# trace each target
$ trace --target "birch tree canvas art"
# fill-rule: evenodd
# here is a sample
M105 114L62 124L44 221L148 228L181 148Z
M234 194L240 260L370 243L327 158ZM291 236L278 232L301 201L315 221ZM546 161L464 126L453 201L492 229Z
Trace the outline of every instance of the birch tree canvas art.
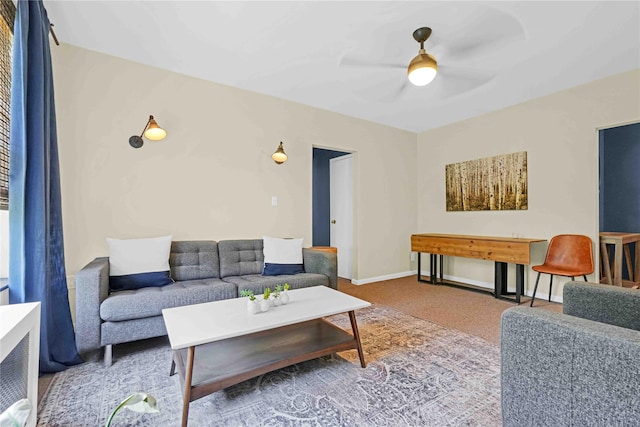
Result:
M446 211L452 211L507 210L528 210L527 165L527 152L522 152L508 154L445 165L446 195Z

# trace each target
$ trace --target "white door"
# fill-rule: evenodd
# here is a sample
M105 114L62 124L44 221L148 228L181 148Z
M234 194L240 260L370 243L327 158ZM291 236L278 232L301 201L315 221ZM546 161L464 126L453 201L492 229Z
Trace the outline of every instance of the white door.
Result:
M331 220L330 229L330 245L337 248L338 268L338 276L343 278L352 279L353 222L353 212L352 207L353 203L352 192L352 155L346 155L339 157L330 159L330 216Z

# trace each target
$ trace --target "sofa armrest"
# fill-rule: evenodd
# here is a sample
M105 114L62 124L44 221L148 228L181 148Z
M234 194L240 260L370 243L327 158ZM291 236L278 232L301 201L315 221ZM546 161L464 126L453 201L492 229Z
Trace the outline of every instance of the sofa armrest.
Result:
M310 273L317 273L326 275L329 279L329 286L332 288L337 290L337 254L333 252L303 248L303 260L305 272Z
M640 330L640 290L599 284L580 282L567 282L563 290L563 313L569 315L636 330Z
M640 418L640 364L640 332L633 330L539 309L524 307L515 307L507 310L502 314L501 333L501 385L503 426L508 427L542 426L635 425Z
M101 347L101 328L100 305L107 297L109 293L109 262L107 257L96 258L80 270L75 276L76 288L76 345L80 353L87 353Z

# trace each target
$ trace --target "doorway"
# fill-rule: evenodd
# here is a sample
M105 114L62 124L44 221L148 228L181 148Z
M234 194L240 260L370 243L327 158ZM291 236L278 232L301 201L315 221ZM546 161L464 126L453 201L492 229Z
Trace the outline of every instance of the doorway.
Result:
M640 164L640 123L636 123L599 130L599 232L617 232L640 233L640 181L637 177L637 169ZM626 268L626 263L623 262L623 278L629 278L629 274ZM631 244L631 260L635 259L634 248Z
M352 269L352 259L343 259L348 253L352 253L353 243L353 234L351 231L347 238L349 243L347 247L341 249L335 242L332 242L331 231L332 223L331 210L332 202L331 193L330 160L351 154L350 153L341 151L318 148L313 148L313 159L312 212L313 246L334 246L338 248L338 260L339 276L345 278L351 279ZM348 182L340 182L340 186L352 189L353 185L351 176ZM340 178L334 178L334 184L342 179ZM353 212L351 207L350 219L353 217ZM345 274L344 268L348 266L348 270ZM336 206L336 201L332 204Z

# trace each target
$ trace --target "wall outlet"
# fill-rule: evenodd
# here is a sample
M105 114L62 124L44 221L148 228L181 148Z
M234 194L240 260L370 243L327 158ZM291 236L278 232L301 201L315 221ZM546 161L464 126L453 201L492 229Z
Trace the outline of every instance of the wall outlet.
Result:
M411 252L410 255L410 259L411 261L415 261L416 259L416 254L415 252Z
M278 205L278 200L277 196L272 196L271 201L271 206L273 207L277 207Z

